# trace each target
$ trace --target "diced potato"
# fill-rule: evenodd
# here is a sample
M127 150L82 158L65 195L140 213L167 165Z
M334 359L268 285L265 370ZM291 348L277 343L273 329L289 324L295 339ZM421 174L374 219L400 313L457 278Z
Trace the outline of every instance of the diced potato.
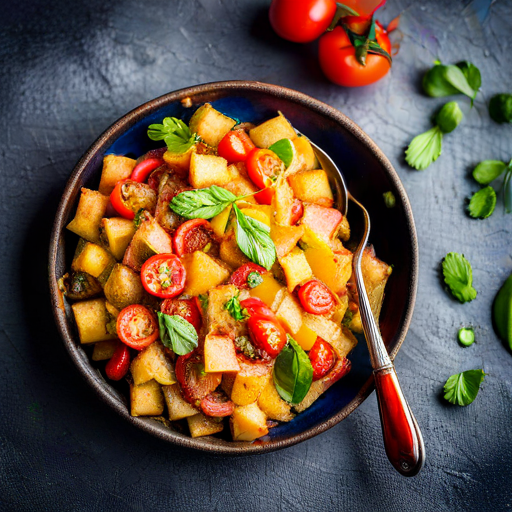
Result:
M95 343L93 350L92 359L94 361L98 361L109 360L113 355L115 351L119 344L118 340L112 339L114 340L108 340L102 341Z
M298 413L302 412L308 408L326 391L323 379L312 382L311 386L301 403L296 405L295 409Z
M358 334L362 334L363 332L362 320L360 315L360 311L358 309L356 313L355 313L350 321L349 326L350 330Z
M247 216L257 220L270 227L270 213L263 210L249 207L250 208L245 208L241 209L242 213Z
M231 430L234 441L252 441L265 435L268 434L268 428L266 424L267 418L264 412L260 409L256 403L252 403L244 406L235 406L235 409L230 419Z
M340 331L339 336L335 337L329 342L334 350L338 358L342 359L348 356L351 351L355 348L358 342L357 339L350 330L348 327L342 326Z
M88 241L96 243L100 242L100 229L101 220L104 216L109 201L109 197L101 194L100 192L82 188L79 202L74 219L67 225L67 229Z
M281 113L276 117L271 119L250 130L249 135L256 146L262 148L267 148L279 140L287 138L291 140L295 139L297 135L294 129L287 119L281 114Z
M259 190L249 179L239 176L241 177L231 178L229 182L222 186L238 197L253 194ZM256 204L256 200L253 196L249 196L244 199L245 202Z
M132 416L161 416L164 410L164 400L161 387L154 379L150 381L139 385L130 384L130 391L131 413Z
M213 155L198 154L194 153L191 158L189 180L193 187L197 189L206 188L215 185L221 187L228 184L232 179L227 167L227 162L224 158Z
M333 208L328 208L313 204L304 204L304 214L301 220L301 224L303 224L310 229L326 242L330 243L332 239L336 236L342 220L343 216L339 211Z
M256 402L259 396L271 377L271 373L272 369L271 365L265 362L252 362L243 357L239 357L240 371L234 376L229 395L232 401L237 405L247 405Z
M293 159L286 171L286 177L302 171L307 171L313 169L316 161L316 158L312 147L309 141L306 137L299 136L291 141L294 147L294 154Z
M236 121L226 116L215 109L210 103L206 103L198 108L189 122L189 126L192 133L196 132L206 144L216 147L225 135L236 125Z
M300 225L296 226L282 225L272 221L270 228L270 235L275 245L278 258L282 258L288 254L297 244L297 242L304 236L304 226Z
M334 310L330 318L332 321L338 324L341 324L348 308L349 301L348 294L341 295L343 296L338 296L338 300Z
M196 296L202 294L224 282L230 277L230 271L217 260L202 251L195 251L194 253L186 255L182 257L182 262L186 270L187 274L186 284L184 292L186 294Z
M159 341L155 341L141 352L137 356L132 362L130 368L134 384L139 385L154 379L160 384L165 385L170 385L176 383L176 380L173 367L166 357L163 346Z
M293 190L291 188L282 172L278 177L278 178L275 184L275 193L272 202L272 206L275 213L275 222L280 225L289 226L291 225L292 213L292 207L294 200Z
M288 422L294 418L294 414L291 411L291 406L280 397L275 387L272 379L269 380L258 399L258 405L268 418L279 421Z
M187 417L187 421L191 436L193 438L212 435L222 431L224 427L223 423L222 418L216 418L207 416L201 413L191 416Z
M208 334L205 339L204 344L204 360L205 372L209 373L228 372L237 372L241 369L236 356L236 353L233 341L230 337L226 335Z
M107 299L115 308L121 310L129 305L142 303L145 294L140 277L137 273L130 268L122 264L116 264L113 269L105 285L104 292Z
M221 238L223 237L227 228L228 223L232 207L230 204L229 206L211 220L210 223L213 230L216 235Z
M284 296L276 311L276 315L288 332L294 335L299 331L302 325L302 318L303 310L293 295L286 290L284 290Z
M288 180L293 190L295 197L307 203L311 203L326 207L332 207L334 199L326 172L322 169L315 169L317 170L302 171L289 177Z
M117 336L108 332L107 328L110 318L106 309L104 297L90 300L78 302L71 306L73 311L81 343L84 344L113 339Z
M254 288L249 291L250 295L254 297L258 298L264 302L267 306L271 307L273 303L277 293L283 288L281 284L277 281L276 281L271 272L269 272L262 275L263 280L261 284Z
M60 279L58 281L59 287L65 294L67 298L74 301L90 299L102 294L103 290L101 285L97 279L85 272L72 272L70 276L68 272Z
M198 411L187 402L184 400L178 383L167 386L162 386L162 390L164 394L164 398L169 412L169 421L175 421L192 416L197 415Z
M119 316L120 311L119 309L113 306L110 302L106 301L105 305L108 312L112 317L117 319L118 314Z
M85 244L85 245L79 256L74 259L72 263L72 269L75 271L85 272L97 278L101 275L108 265L115 261L112 255L99 245L89 242Z
M106 155L103 160L103 167L99 187L98 189L100 193L107 196L111 194L117 182L125 179L129 179L136 164L136 160L122 156L112 155Z
M348 241L350 238L350 227L348 221L348 220L344 215L343 217L340 226L339 225L338 236L344 241Z
M165 152L163 156L164 161L172 168L170 169L176 169L181 174L185 174L185 172L188 172L190 166L191 156L196 153L196 145L192 145L186 152L182 153L175 153L168 151Z
M337 324L321 315L315 315L305 312L303 316L303 321L305 325L326 341L331 344L342 337L341 328Z
M240 292L236 286L230 284L226 284L210 289L208 293L208 305L206 315L207 331L213 333L217 333L229 335L232 339L247 334L247 326L245 322L241 322L234 319L224 305L236 295Z
M313 331L303 322L298 332L297 332L292 336L302 348L303 350L308 351L312 348L317 338L317 334Z
M112 218L103 218L101 222L102 241L107 248L117 260L122 260L125 252L136 231L133 221L120 217L114 217Z
M280 259L279 261L284 271L286 277L288 290L292 293L296 286L313 277L313 274L303 251L296 246L288 255Z
M226 234L220 245L220 258L232 268L237 268L251 261L242 252L239 247L236 240L236 236L234 230L230 229Z

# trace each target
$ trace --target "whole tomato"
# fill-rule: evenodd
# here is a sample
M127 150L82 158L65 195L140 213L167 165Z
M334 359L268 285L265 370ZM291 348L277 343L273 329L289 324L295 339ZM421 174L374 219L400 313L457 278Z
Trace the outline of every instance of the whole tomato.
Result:
M269 14L270 22L274 30L280 37L293 42L304 43L313 41L319 37L329 26L333 18L336 11L336 2L333 0L273 0L270 9Z

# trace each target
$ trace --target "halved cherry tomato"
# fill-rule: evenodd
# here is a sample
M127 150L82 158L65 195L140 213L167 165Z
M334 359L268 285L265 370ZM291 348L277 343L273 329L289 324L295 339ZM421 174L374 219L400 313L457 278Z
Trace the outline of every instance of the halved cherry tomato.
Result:
M259 351L262 357L266 355L271 358L276 358L286 344L287 340L286 332L279 322L262 315L253 315L248 319L247 324L249 331L250 337L254 345Z
M141 269L141 280L144 287L148 293L161 298L172 298L180 294L185 289L186 274L186 270L178 257L173 254L157 254L148 259L143 265Z
M273 311L261 300L257 298L251 297L252 298L245 299L240 302L241 307L247 309L249 315L252 316L256 315L264 317L273 320L278 321Z
M177 315L182 317L194 326L198 334L201 328L202 322L202 318L197 302L197 296L189 299L179 299L175 298L171 299L167 299L163 301L160 307L162 313L170 315Z
M153 171L165 163L162 158L149 158L142 161L135 166L130 177L131 181L141 182L145 182L149 175Z
M319 337L318 337L308 354L313 368L313 380L317 380L325 376L332 368L335 362L335 356L332 348L326 341Z
M302 201L296 199L295 198L291 208L290 226L291 225L295 225L302 217L304 213L304 207Z
M273 0L269 12L270 23L277 34L281 37L290 41L303 43L313 41L319 37L329 26L333 18L336 11L336 2L333 0Z
M279 172L282 168L282 163L278 156L273 151L266 149L261 149L255 148L248 156L246 160L246 166L249 177L258 188L265 189L254 195L255 199L261 204L271 204L274 193L273 184Z
M123 198L122 187L126 180L122 180L117 182L110 196L110 201L113 207L118 214L123 217L128 219L133 220L136 214L131 209L127 207Z
M156 319L152 312L144 306L139 304L133 304L125 308L118 314L116 328L117 334L121 341L128 346L137 350L141 350L155 341L159 335L158 324Z
M229 163L233 163L245 161L250 152L256 147L247 133L243 130L234 130L228 132L219 143L217 150L218 155L226 159Z
M185 222L179 226L174 235L173 240L174 249L177 255L181 257L185 254L189 254L198 250L204 250L208 248L207 252L211 252L211 248L216 249L217 242L211 225L207 220L203 219L197 218Z
M325 377L323 381L323 385L324 391L327 389L344 376L349 373L351 368L351 364L350 360L345 357L343 358L337 358L337 359L333 367Z
M220 391L213 391L201 400L200 408L205 415L213 417L227 417L234 413L234 404L223 391L219 390Z
M255 272L262 275L268 272L265 268L258 265L254 263L248 263L239 267L230 277L229 284L232 284L240 288L250 288L248 282L248 278L249 274Z
M105 372L108 378L115 381L121 380L127 373L129 369L130 365L130 352L128 346L123 343L119 343L119 344L111 358L107 363L105 367Z
M204 370L204 358L202 353L198 348L187 354L177 358L175 367L176 377L180 385L184 399L194 406L199 407L201 400L218 387L222 379L222 373L206 373Z
M119 181L115 186L111 194L110 199L112 205L119 215L128 219L132 220L137 212L141 209L147 210L154 215L157 199L155 191L145 184L128 179Z
M335 305L335 300L330 290L322 283L316 279L312 279L299 288L298 294L302 307L309 313L319 315L329 313Z

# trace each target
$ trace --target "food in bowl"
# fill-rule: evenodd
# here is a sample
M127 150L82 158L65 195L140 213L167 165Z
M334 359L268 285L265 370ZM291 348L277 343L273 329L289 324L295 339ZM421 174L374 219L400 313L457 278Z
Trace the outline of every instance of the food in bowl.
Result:
M165 141L165 147L149 151L137 160L121 155L105 155L98 191L83 188L74 218L67 227L80 237L69 273L62 277L59 285L71 302L81 345L92 346L91 359L98 362L105 361L104 373L108 379L129 381L131 415L163 418L166 409L169 421L186 423L192 438L220 433L228 420L235 441L252 441L266 435L276 423L290 421L351 370L348 355L358 342L353 333L362 331L355 286L352 281L352 253L342 244L350 238L350 227L346 218L334 206L335 199L326 173L319 167L308 139L298 135L282 113L257 126L232 120L206 103L195 112L188 125L172 117L148 128L149 138ZM378 318L391 268L368 247L363 253L362 268L374 315Z

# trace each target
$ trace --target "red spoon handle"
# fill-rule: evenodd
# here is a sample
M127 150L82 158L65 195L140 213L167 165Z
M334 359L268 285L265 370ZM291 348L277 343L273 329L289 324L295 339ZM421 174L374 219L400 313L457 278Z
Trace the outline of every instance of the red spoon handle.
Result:
M409 408L402 391L394 367L387 367L374 372L385 447L388 458L397 471L405 476L413 476L418 473L423 465L425 455L422 437L415 419Z

